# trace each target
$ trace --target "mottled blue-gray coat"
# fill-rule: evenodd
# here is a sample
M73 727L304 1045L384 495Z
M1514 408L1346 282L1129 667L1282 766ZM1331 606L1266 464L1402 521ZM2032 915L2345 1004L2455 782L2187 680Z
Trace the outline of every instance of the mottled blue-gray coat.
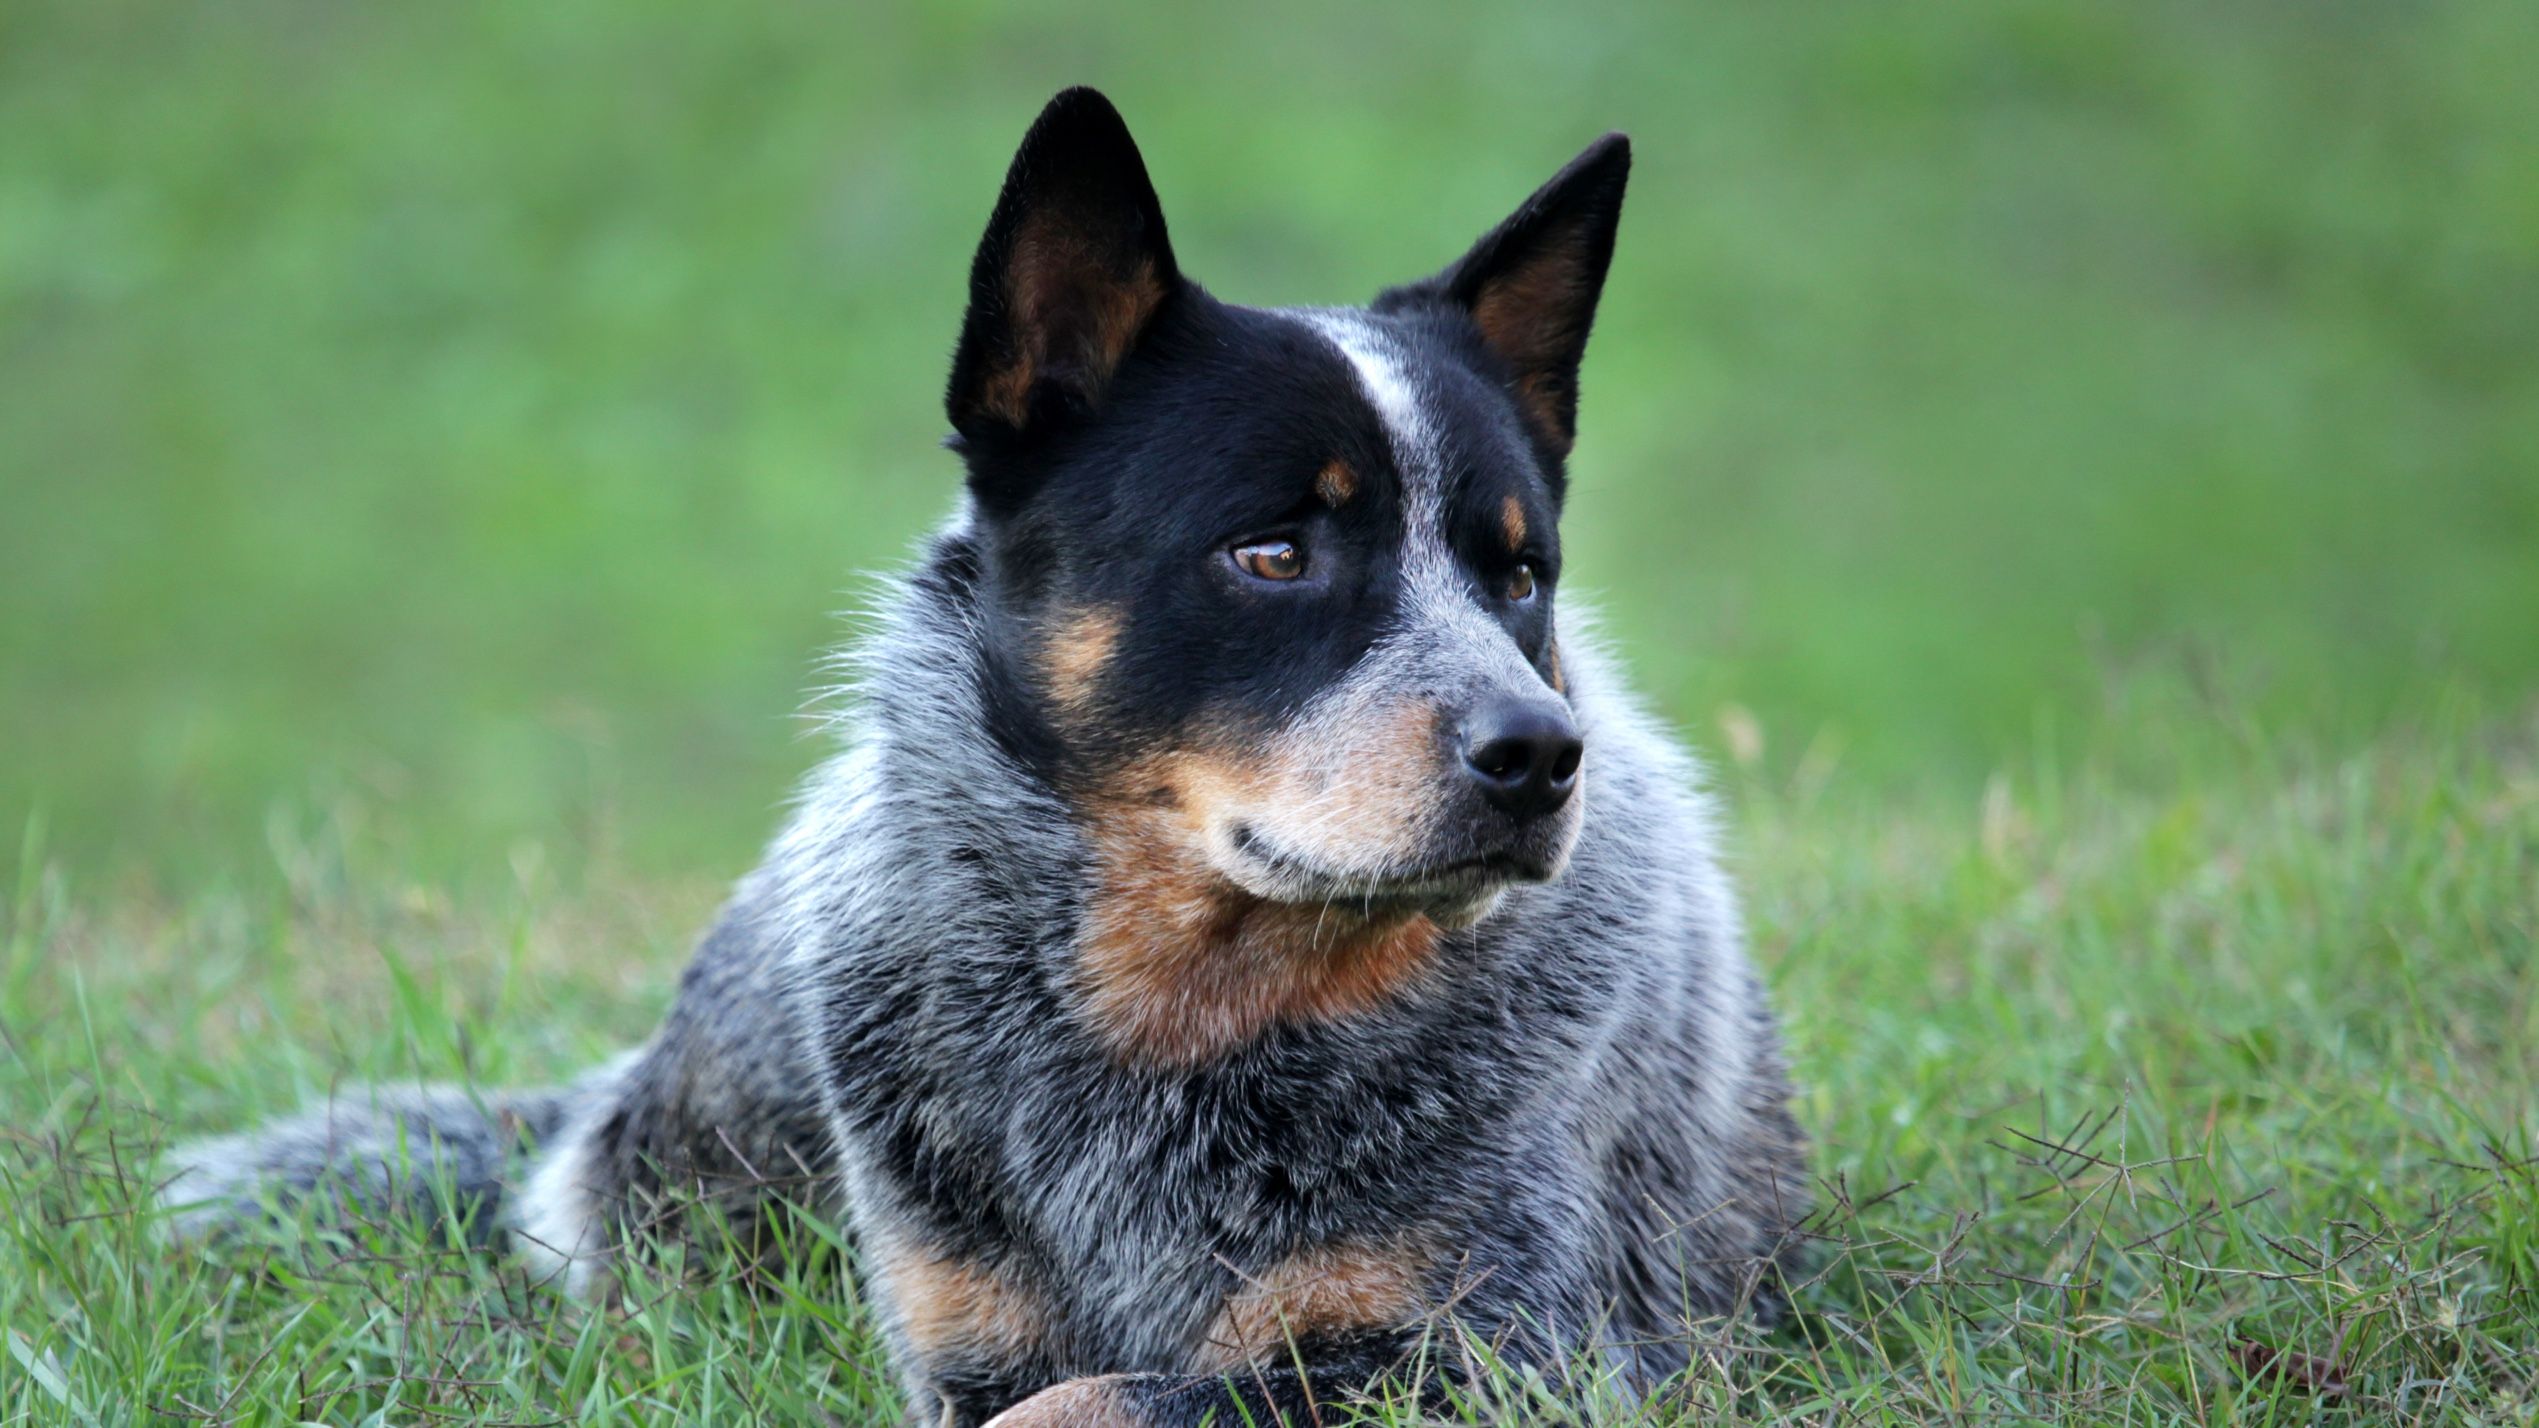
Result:
M1644 1389L1691 1362L1707 1321L1775 1309L1806 1191L1777 1030L1748 961L1695 767L1638 707L1574 610L1553 614L1579 358L1610 254L1629 151L1617 137L1596 144L1449 270L1357 309L1258 310L1221 303L1179 275L1134 144L1100 96L1071 90L1026 138L981 248L949 402L970 489L855 650L838 754L700 948L656 1037L567 1087L526 1093L370 1088L256 1133L182 1148L168 1194L181 1227L217 1228L284 1198L356 1197L457 1215L582 1292L709 1203L720 1243L763 1250L768 1215L842 1216L918 1424L1178 1425L1302 1414L1388 1376L1433 1393L1456 1381L1478 1346L1574 1388L1581 1372Z

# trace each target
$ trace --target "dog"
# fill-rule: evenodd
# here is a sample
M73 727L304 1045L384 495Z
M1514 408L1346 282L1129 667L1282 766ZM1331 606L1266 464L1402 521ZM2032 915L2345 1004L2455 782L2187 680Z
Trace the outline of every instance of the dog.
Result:
M721 1244L762 1245L782 1213L840 1216L917 1424L1145 1426L1292 1420L1402 1375L1433 1399L1487 1355L1558 1379L1584 1366L1645 1389L1692 1362L1704 1320L1776 1312L1808 1196L1778 1028L1748 961L1695 768L1639 707L1579 619L1555 620L1581 359L1612 255L1631 155L1622 135L1599 139L1444 271L1355 308L1263 310L1218 301L1180 272L1137 145L1106 98L1082 88L1057 95L1022 140L975 258L946 400L967 490L858 649L845 743L702 943L655 1038L568 1086L524 1093L381 1087L247 1135L181 1148L167 1195L179 1233L215 1236L294 1201L407 1205L509 1246L577 1292L604 1292L613 1263L713 1216Z

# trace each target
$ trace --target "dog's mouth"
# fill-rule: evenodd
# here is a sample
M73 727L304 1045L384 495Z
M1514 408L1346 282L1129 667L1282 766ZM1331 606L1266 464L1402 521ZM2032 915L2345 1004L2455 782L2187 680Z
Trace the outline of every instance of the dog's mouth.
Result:
M1548 882L1559 874L1561 860L1553 853L1507 848L1404 867L1371 871L1334 868L1283 848L1250 823L1236 823L1227 837L1239 866L1226 870L1250 891L1274 901L1322 904L1371 916L1426 914L1452 926L1478 918L1511 885Z

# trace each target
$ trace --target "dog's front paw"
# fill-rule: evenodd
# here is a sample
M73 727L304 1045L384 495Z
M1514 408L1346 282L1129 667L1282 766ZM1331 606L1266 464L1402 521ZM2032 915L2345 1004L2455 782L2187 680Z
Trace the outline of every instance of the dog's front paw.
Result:
M1133 1390L1141 1376L1117 1374L1068 1380L1046 1388L991 1418L983 1428L1150 1428L1151 1418L1138 1408Z

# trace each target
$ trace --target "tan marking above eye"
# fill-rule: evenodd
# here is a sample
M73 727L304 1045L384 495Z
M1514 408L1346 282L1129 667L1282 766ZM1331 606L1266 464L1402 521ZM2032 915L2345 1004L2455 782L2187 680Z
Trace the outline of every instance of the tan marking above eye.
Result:
M1317 497L1327 506L1336 508L1346 503L1356 494L1358 483L1356 473L1345 461L1336 458L1324 466L1316 478L1314 488Z
M1304 551L1294 541L1270 540L1250 543L1234 548L1231 555L1246 573L1263 580L1281 582L1297 579L1306 571Z
M1528 532L1528 527L1522 505L1516 496L1510 495L1505 498L1501 511L1502 529L1509 552L1514 553L1523 549Z

